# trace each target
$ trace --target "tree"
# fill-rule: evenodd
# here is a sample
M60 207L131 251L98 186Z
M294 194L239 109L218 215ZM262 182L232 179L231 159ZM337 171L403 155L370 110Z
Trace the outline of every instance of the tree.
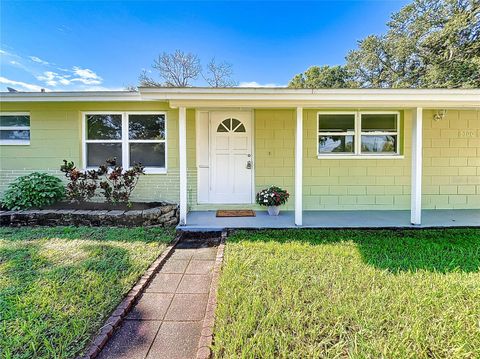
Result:
M349 53L347 57L347 67L352 74L353 79L363 87L391 87L395 88L414 87L441 87L480 87L480 2L476 0L416 0L411 4L406 6L397 13L393 15L386 34L379 36L372 35L359 42L359 48Z
M233 67L230 63L226 62L217 63L214 57L207 65L207 73L203 75L206 82L212 87L232 87L238 85L232 78L233 72Z
M190 53L186 53L180 50L177 50L173 53L168 53L164 52L155 59L152 68L158 71L159 76L163 79L163 83L155 80L150 77L144 69L139 78L140 86L149 87L188 87L192 85L192 81L196 80L201 72L201 68L200 61L197 55Z
M441 88L480 87L480 0L415 0L393 15L387 24L388 30L384 35L371 35L360 41L357 49L350 51L346 57L346 65L330 67L323 71L324 67L312 67L303 74L296 75L290 82L289 87L337 87L390 88ZM341 81L332 80L332 69L337 67L343 68L340 77ZM317 70L307 73L312 68Z
M295 75L293 79L289 83L288 87L295 88L343 88L352 87L347 69L343 66L312 66L303 73Z
M236 82L232 79L233 71L233 66L227 62L223 62L217 63L214 57L207 65L207 71L203 74L201 64L197 55L177 50L173 53L162 53L158 58L154 60L152 67L163 81L158 81L154 79L148 74L146 70L143 70L139 77L139 86L144 87L187 87L192 86L194 81L201 75L208 84L212 87L223 87L236 86Z

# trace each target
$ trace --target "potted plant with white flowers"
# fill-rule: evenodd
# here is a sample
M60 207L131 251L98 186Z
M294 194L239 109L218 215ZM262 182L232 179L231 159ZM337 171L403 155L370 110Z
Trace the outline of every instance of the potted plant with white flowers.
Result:
M285 204L287 202L290 195L287 191L279 187L275 186L270 187L262 190L256 194L256 200L257 204L268 207L268 212L270 216L278 216L280 210L280 206Z

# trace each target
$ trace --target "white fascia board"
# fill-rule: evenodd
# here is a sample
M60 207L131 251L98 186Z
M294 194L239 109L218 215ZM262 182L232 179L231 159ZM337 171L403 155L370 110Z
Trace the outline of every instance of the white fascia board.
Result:
M138 92L122 91L80 91L76 92L27 92L5 93L0 93L0 102L105 102L109 101L113 102L136 101L145 101Z
M140 93L143 99L169 101L172 107L190 107L205 108L214 106L221 107L284 107L295 108L299 106L307 108L322 108L347 107L351 108L382 107L409 108L413 107L434 108L480 108L480 89L437 89L433 90L425 89L321 89L317 90L273 88L149 88L140 88Z

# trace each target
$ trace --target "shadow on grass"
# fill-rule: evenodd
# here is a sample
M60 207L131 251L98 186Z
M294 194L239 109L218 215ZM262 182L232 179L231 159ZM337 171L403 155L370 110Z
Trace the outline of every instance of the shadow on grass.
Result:
M63 263L52 262L42 254L42 242L25 241L25 242L8 242L0 248L0 264L3 268L2 273L4 286L0 288L0 305L4 322L0 329L0 344L11 357L74 357L84 346L97 329L95 322L99 325L103 320L99 313L108 314L121 299L128 286L124 279L136 270L128 251L106 242L95 244L80 244L69 249L86 252L87 256L77 262L67 261ZM47 317L50 324L48 330L36 318ZM91 323L86 329L81 323L86 320ZM58 308L70 308L70 314L66 313Z
M444 273L457 271L466 272L480 272L480 229L391 230L324 230L296 229L290 230L239 231L234 233L228 238L228 242L238 242L242 241L261 242L275 241L279 243L298 242L316 246L346 242L352 242L356 244L364 262L377 268L387 270L393 273L404 271L426 270Z

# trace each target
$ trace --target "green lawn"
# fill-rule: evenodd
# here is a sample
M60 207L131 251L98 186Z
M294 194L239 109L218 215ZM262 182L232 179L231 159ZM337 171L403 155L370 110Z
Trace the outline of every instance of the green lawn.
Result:
M224 265L220 282L213 350L216 358L471 358L480 358L480 229L450 229L449 230L393 231L304 230L239 232L228 238Z
M92 335L96 333L111 312L145 270L164 249L173 236L173 231L161 229L84 228L59 227L55 228L0 228L0 358L74 358L88 343Z

